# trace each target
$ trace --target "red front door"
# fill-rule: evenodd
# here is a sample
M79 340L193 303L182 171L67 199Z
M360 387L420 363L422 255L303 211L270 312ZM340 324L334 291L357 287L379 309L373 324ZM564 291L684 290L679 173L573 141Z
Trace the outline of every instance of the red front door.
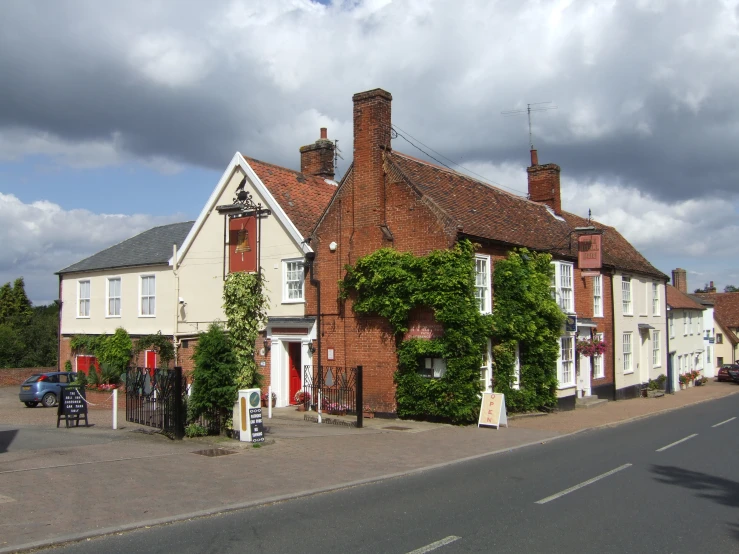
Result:
M149 371L150 375L153 376L156 368L156 352L148 349L145 353L145 366Z
M288 360L289 382L289 404L295 404L295 394L302 388L301 369L301 343L288 343Z

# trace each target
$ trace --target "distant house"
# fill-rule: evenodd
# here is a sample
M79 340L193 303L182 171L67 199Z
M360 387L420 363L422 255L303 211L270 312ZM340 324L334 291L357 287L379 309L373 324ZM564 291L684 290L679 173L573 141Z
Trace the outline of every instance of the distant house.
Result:
M177 357L176 362L186 370L192 369L193 350L199 335L214 321L226 322L222 304L223 283L229 272L263 270L269 299L268 322L257 343L257 362L277 396L277 405L283 406L294 402L294 394L302 387L302 367L312 365L312 341L316 339L315 317L306 317L304 257L311 249L306 238L336 189L333 179L334 143L326 138L326 129L321 129L321 139L301 149L301 171L295 171L235 154L204 204L197 220L154 228L59 271L62 307L60 331L60 365L71 359L76 369L84 370L94 361L85 353L71 351L70 338L78 334L105 334L123 326L133 338L159 332L175 341ZM239 197L262 206L263 214L259 217L238 207ZM160 365L155 352L146 352L136 363L152 367Z
M713 302L713 314L715 329L714 343L715 349L715 367L719 367L724 364L735 363L739 360L739 292L731 292L717 293L712 282L708 292L696 292L693 296L707 302Z
M379 411L395 412L393 375L397 367L396 350L386 325L372 318L357 316L339 299L336 282L344 277L344 266L385 246L419 255L450 247L465 237L480 245L476 266L481 312L494 310L492 274L496 261L518 246L553 254L555 270L552 292L564 312L577 318L573 331L562 331L557 369L559 407L572 410L578 397L590 395L614 399L636 396L644 382L666 371L665 304L666 276L649 263L616 229L562 210L560 194L560 167L554 164L539 164L537 151L531 151L532 164L528 169L529 196L521 197L449 169L400 153L391 147L391 94L378 89L354 95L354 160L313 233L316 277L324 289L319 303L315 293L309 296L308 313L322 317L322 364L373 368L363 390ZM585 271L577 265L577 235L588 228L602 235L603 267L598 271ZM591 337L604 338L608 350L591 369L589 357L576 356L576 340ZM490 391L492 371L489 354L481 361L481 384ZM429 336L438 331L430 321L413 321L410 326Z
M712 371L707 371L706 364L706 345L704 341L704 315L705 307L700 303L689 297L685 292L672 285L667 285L667 292L669 345L670 362L673 368L673 390L680 390L678 377L693 370L700 370L704 376L712 376ZM676 269L673 273L673 281L681 286L685 281L675 277L675 272L681 271Z

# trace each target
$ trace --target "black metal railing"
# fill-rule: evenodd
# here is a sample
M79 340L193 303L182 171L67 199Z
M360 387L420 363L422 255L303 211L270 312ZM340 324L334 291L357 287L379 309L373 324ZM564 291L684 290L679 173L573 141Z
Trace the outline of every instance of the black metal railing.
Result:
M137 367L126 369L126 421L157 428L161 430L163 434L175 439L182 439L184 435L185 406L183 400L183 393L185 385L181 366L174 369L154 369Z
M357 427L362 427L362 377L362 366L354 367L318 366L304 366L304 391L308 393L304 397L304 405L308 408L317 410L320 402L321 411L328 414L345 415L357 415Z

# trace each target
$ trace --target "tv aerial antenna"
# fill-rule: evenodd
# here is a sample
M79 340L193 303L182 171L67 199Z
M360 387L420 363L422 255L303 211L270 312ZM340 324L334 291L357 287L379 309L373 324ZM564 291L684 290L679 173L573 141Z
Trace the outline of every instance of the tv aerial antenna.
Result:
M551 100L546 102L527 103L527 108L523 109L504 111L500 113L507 116L514 116L523 114L527 114L530 150L534 150L534 145L533 145L531 117L532 112L539 112L559 109L556 105L552 105Z

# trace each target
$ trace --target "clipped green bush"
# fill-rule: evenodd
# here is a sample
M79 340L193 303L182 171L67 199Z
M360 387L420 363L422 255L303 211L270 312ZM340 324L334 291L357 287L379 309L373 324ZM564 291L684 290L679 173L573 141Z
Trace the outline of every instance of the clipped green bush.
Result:
M206 428L196 423L192 423L187 425L185 429L185 434L188 438L192 438L204 436L207 436L208 432Z

